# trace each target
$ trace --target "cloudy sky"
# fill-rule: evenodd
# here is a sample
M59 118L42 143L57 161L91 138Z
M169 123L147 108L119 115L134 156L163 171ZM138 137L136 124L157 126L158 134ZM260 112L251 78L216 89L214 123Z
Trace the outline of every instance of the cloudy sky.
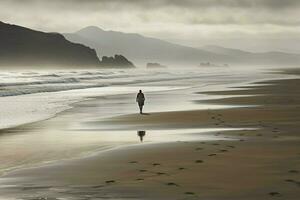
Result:
M280 50L300 53L300 8L300 0L0 0L0 20L4 22L13 23L44 31L53 32L72 32L91 25L98 26L106 30L114 30L118 31L139 33L144 35L163 39L181 44L197 47L210 44L256 51Z

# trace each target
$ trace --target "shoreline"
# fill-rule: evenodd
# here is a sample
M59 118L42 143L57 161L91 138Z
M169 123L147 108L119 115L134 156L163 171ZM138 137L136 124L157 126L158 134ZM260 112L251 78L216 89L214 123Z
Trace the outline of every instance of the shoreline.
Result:
M124 115L95 122L100 125L110 123L122 129L130 127L132 130L142 127L148 130L156 129L163 130L171 127L180 131L190 128L221 127L253 127L260 128L253 130L219 131L209 134L219 138L215 141L192 141L180 140L173 142L129 146L124 149L114 149L92 156L70 160L37 168L14 171L1 177L0 181L8 188L0 188L1 193L6 197L14 197L30 199L39 198L75 198L150 199L197 199L201 198L226 199L271 199L275 197L293 199L297 200L297 194L300 183L300 166L299 151L300 138L297 132L300 127L300 94L295 93L295 89L300 83L300 79L273 81L276 85L251 86L252 90L225 91L213 92L223 94L240 93L272 93L272 99L268 96L253 96L206 100L205 102L224 104L231 103L251 104L255 102L259 107L205 110L163 112L142 116L136 114L130 115ZM202 135L196 131L194 135Z
M59 114L69 110L73 108L75 104L85 101L90 101L90 99L98 98L102 98L106 96L121 95L126 95L132 93L131 91L130 93L112 94L105 95L101 94L95 96L91 95L85 96L81 96L80 99L73 99L73 102L67 103L62 103L62 105L67 108L57 111L55 111L49 116L34 120L34 121L27 122L14 125L10 125L9 127L4 127L0 129L1 133L7 130L16 128L32 124L41 122L58 116ZM49 92L44 92L28 94L13 96L5 96L1 98L25 97L28 97L33 96L33 97L41 95L50 94L70 93L73 91L82 91L99 88L100 89L104 88L103 86L97 87L94 86L89 88L75 89L66 90ZM110 86L106 86L105 88L110 87L138 87L138 85L142 85L142 87L147 87L147 84L151 84L160 83L185 79L187 77L176 77L176 78L161 80L150 81L139 83L141 84L134 83L124 84L126 85L119 84ZM270 75L270 70L276 72L273 72L274 74L279 73L290 75L293 75L293 72L298 70L294 69L284 70L283 71L279 69L273 69L263 70L259 70L263 72L261 73L266 73L266 70ZM256 80L248 80L247 82L243 81L242 85L250 85L254 84L258 81ZM258 80L263 81L269 81L275 79L273 80L279 79L274 77L270 77L268 78L261 78ZM177 89L170 89L166 90L161 90L164 91L168 91L175 90ZM240 83L239 83L234 84L238 87L242 84ZM194 79L200 75L198 75L194 77L189 78ZM224 88L222 89L227 90L225 86ZM151 91L154 92L160 92L158 91ZM83 70L84 73L87 70Z

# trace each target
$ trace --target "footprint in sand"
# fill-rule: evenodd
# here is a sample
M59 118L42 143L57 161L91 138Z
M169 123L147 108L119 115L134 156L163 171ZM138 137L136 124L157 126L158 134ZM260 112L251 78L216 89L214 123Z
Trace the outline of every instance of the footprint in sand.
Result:
M160 166L162 164L158 163L154 163L151 165L156 166Z
M169 182L165 184L169 186L174 186L179 187L179 185L173 182Z
M230 148L235 148L235 146L229 145L226 146Z
M193 192L186 192L183 194L188 195L195 195L195 193Z
M158 175L168 175L166 173L160 172L155 173Z
M46 197L37 197L33 199L42 200L48 200L50 198Z
M196 151L203 150L203 148L199 147L195 149Z
M95 189L100 188L104 187L104 185L94 185L96 186L92 186L92 188L97 188Z
M285 181L287 182L297 184L295 185L300 186L300 182L298 181L296 181L292 179L286 179Z
M222 149L223 150L219 150L219 152L228 152L228 150Z
M179 167L178 170L184 170L187 169L183 167Z
M136 179L136 181L143 181L145 179L141 178L137 178L139 179Z
M300 171L294 170L289 170L289 173L298 173Z
M207 156L216 156L218 154L210 154Z
M221 144L215 143L211 144L215 146L219 145Z
M141 170L138 171L140 172L147 172L148 170L141 169Z
M131 161L128 163L133 164L139 163L136 161Z
M36 187L32 186L26 186L21 188L23 189L21 190L30 190L45 189L50 189L53 187L51 186L34 186Z
M278 192L270 192L269 195L272 196L280 196L282 195Z
M295 182L295 181L291 179L287 179L284 181L289 182Z
M196 160L195 163L203 163L205 161L201 160Z
M109 180L104 182L107 184L117 183L116 182L115 180L114 180Z

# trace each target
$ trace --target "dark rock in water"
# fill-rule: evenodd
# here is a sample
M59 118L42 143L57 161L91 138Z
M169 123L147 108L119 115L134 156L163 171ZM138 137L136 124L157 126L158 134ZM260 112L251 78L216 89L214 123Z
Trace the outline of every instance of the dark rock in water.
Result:
M217 64L209 62L202 62L201 64L200 62L200 67L229 67L229 65L227 64Z
M121 55L115 55L114 57L110 57L104 56L102 57L101 66L105 67L114 68L133 68L135 67L134 64L123 56Z
M167 67L158 63L147 63L147 66L145 66L149 69L160 68L167 68Z
M35 67L48 66L71 67L96 67L100 65L100 62L96 54L95 50L80 44L76 44L66 40L63 35L56 33L47 33L33 30L23 27L4 23L0 21L0 42L1 46L0 51L0 66L11 68L12 67Z

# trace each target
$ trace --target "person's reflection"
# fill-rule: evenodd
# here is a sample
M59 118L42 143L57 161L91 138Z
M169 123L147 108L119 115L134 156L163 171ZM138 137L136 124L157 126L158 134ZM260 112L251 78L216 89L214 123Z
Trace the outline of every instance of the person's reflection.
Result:
M137 135L140 137L140 141L143 142L143 138L146 134L146 131L137 131Z

